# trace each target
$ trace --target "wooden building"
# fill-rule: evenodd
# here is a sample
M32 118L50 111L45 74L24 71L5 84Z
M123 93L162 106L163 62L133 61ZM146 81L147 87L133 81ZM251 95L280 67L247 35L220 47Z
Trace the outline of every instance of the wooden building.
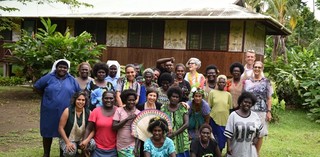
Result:
M150 67L155 66L156 59L167 57L175 57L177 63L186 63L190 57L194 57L199 58L202 62L201 72L203 72L206 65L215 64L219 69L221 73L229 75L229 66L234 62L240 62L244 63L244 53L248 50L254 50L257 54L257 60L263 60L266 38L267 35L289 35L290 31L271 17L250 11L245 8L242 0L142 0L94 0L86 2L93 4L94 8L87 8L83 7L71 9L60 4L41 4L32 3L25 5L17 5L17 2L7 1L1 1L0 4L19 8L20 12L2 12L1 15L7 17L21 17L25 19L20 21L21 28L30 32L36 32L37 28L40 27L39 17L49 17L54 23L58 24L58 30L62 32L68 27L71 31L73 35L77 35L84 31L90 32L98 44L106 44L107 48L103 53L102 60L118 60L120 64L124 65L130 63L143 63L145 67ZM8 33L12 41L19 40L20 29Z

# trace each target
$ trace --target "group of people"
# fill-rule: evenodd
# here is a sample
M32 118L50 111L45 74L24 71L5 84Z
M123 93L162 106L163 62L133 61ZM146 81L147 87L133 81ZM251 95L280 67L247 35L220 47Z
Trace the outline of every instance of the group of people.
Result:
M190 58L186 64L179 63L175 64L175 58L164 58L157 60L155 68L146 68L142 73L139 64L129 64L125 66L125 77L120 77L120 64L116 61L111 60L106 63L96 63L91 70L90 64L83 62L78 67L78 77L74 77L68 73L70 62L65 59L56 60L52 68L52 72L42 77L35 83L34 87L42 96L40 120L40 130L43 141L44 157L50 156L52 137L60 137L60 156L75 156L79 155L96 157L109 156L170 156L187 157L220 156L223 149L227 146L227 157L254 157L259 155L264 136L268 136L267 122L271 120L271 103L272 87L270 82L263 74L263 63L255 60L255 52L249 50L245 55L246 66L239 63L233 63L230 67L231 78L229 79L224 75L220 74L217 66L208 64L203 75L197 71L201 66L201 61L196 58ZM168 121L159 117L152 118L146 130L153 135L146 141L142 141L132 135L131 124L140 112L149 109L160 110L170 118L171 129L168 128Z

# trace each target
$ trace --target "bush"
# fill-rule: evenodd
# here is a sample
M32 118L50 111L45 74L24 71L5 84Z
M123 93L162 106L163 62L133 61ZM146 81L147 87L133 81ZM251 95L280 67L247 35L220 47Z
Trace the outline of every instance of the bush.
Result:
M0 77L0 86L12 86L21 85L25 83L25 79L24 78L16 77Z

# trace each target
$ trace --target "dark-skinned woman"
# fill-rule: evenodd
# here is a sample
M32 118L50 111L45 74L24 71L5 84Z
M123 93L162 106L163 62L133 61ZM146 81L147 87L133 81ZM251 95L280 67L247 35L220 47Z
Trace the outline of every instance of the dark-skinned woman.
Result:
M208 103L208 96L211 90L216 89L217 89L217 79L216 81L218 74L218 70L216 66L214 65L209 65L208 67L207 65L205 72L206 80L203 88L205 92L205 96L204 98Z
M79 85L75 78L68 73L68 69L70 68L70 61L63 59L61 59L56 61L53 65L52 72L40 78L34 85L35 90L39 93L42 97L40 112L40 132L43 139L44 157L49 157L51 148L52 140L53 137L60 137L58 129L60 118L64 110L70 105L70 101L73 95L77 92L81 90Z
M159 78L158 83L160 87L159 88L158 102L159 102L164 105L164 104L168 104L170 102L168 96L167 97L167 92L169 88L173 83L173 79L172 74L164 72L166 73L162 73Z
M182 100L183 102L187 102L189 100L189 96L191 88L191 87L188 81L184 80L184 77L186 72L186 68L182 63L178 63L177 65L176 63L175 70L175 74L174 85L178 86L182 89L183 95Z
M238 107L238 106L237 102L238 98L242 92L243 88L243 81L241 80L241 76L244 71L244 68L242 64L237 62L232 64L231 63L230 69L230 73L231 73L233 77L231 79L227 80L227 83L226 88L228 92L232 95L233 108L235 111Z
M78 74L79 76L75 78L78 83L79 83L81 90L85 90L85 88L88 82L89 82L94 79L90 77L91 66L90 65L88 62L83 62L78 65Z

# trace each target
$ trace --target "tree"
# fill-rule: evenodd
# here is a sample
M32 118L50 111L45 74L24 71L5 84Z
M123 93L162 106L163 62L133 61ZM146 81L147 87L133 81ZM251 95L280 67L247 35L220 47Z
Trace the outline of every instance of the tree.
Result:
M4 60L19 65L23 67L23 71L27 80L35 81L43 75L49 72L51 68L52 64L55 60L63 58L67 59L71 61L71 73L76 74L76 68L79 63L86 61L92 63L98 62L100 56L103 49L105 49L105 45L98 45L90 39L92 37L89 33L85 32L76 37L71 37L69 30L66 30L65 34L61 34L60 32L56 32L57 24L52 24L50 19L44 20L46 19L41 18L41 21L45 29L38 28L39 32L35 36L31 36L24 31L20 40L15 43L8 43L3 46L12 50L13 54L12 56L5 56Z

